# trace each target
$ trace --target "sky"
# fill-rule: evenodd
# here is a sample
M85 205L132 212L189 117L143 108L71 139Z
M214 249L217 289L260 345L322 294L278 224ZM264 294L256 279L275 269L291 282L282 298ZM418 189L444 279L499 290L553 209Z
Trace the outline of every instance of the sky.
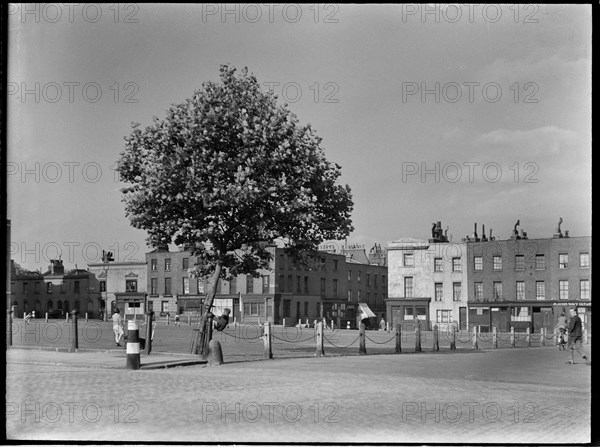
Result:
M146 232L131 227L125 215L115 165L133 122L150 125L153 115L162 118L171 104L183 102L206 81L217 81L221 63L250 69L267 92L271 89L305 123L310 123L320 137L328 159L342 166L341 182L350 186L354 199L353 231L347 242L369 247L406 237L428 239L432 222L441 221L455 243L483 225L499 239L508 239L517 219L530 238L552 237L560 217L571 236L591 236L591 7L587 5L476 5L196 4L166 5L156 4L13 4L9 11L8 130L8 216L12 223L11 257L24 268L45 270L50 260L61 256L68 269L99 261L102 249L113 251L116 261L144 260Z

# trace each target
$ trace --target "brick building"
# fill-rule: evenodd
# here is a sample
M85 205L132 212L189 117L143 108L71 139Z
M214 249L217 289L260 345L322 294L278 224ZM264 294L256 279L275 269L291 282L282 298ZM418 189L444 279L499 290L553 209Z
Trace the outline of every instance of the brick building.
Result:
M348 258L345 253L321 251L311 268L305 269L295 265L282 248L273 245L268 248L272 255L270 267L260 271L257 278L247 275L240 275L231 281L219 281L214 305L217 315L225 307L231 308L236 321L251 324L267 321L279 324L291 325L324 317L338 325L356 327L356 312L358 303L366 303L378 316L385 316L385 307L387 266L369 263L369 257L365 255L364 261ZM164 246L146 254L148 273L148 305L161 314L189 314L200 313L206 290L206 281L190 277L188 270L197 260L186 250L170 251ZM378 252L373 258L384 264L382 253Z
M591 330L591 237L569 237L568 232L563 235L559 227L551 238L529 239L524 231L518 232L516 224L509 239L499 240L485 233L485 226L480 237L475 223L474 233L458 243L451 243L441 232L441 225L439 221L432 229L432 238L427 241L409 238L399 239L388 244L389 284L387 310L392 324L400 323L411 330L417 320L423 329L430 329L435 324L442 327L452 322L463 329L479 326L484 332L495 326L500 331L508 331L512 327L523 332L528 327L535 333L543 327L552 330L561 312L568 314L568 309L575 308L586 326Z
M516 224L511 238L506 240L470 238L466 243L467 247L469 289L469 321L471 325L479 325L485 329L494 326L503 331L513 327L520 331L528 327L536 333L543 327L552 329L562 311L568 316L569 308L576 308L584 324L591 330L591 237L570 237L558 230L553 237L538 239L529 239L525 232L518 233Z
M63 314L72 310L76 310L82 315L87 312L90 317L98 313L100 304L90 293L90 279L88 271L76 268L66 272L62 260L51 260L47 271L43 273L39 271L29 271L21 269L15 262L11 260L11 303L15 317L22 317L24 313L35 311L37 318L43 317L46 312L53 315Z

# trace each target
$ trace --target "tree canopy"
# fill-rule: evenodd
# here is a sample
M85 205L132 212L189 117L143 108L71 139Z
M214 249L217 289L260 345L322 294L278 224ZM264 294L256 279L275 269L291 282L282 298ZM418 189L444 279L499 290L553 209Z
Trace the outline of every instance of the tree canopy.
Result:
M195 268L198 276L213 276L227 278L243 273L256 275L257 269L268 267L270 256L265 244L279 238L284 239L286 250L293 255L315 251L322 240L343 239L352 231L351 216L353 205L350 188L337 183L341 173L340 166L327 161L319 138L309 124L302 125L286 104L278 105L276 95L262 91L256 77L245 68L239 72L233 67L222 65L220 69L220 82L204 82L201 89L183 103L171 105L163 119L154 118L153 124L142 130L139 123L135 123L118 161L117 169L123 182L130 184L122 190L126 213L133 227L146 230L148 243L154 247L171 243L186 245L201 260Z

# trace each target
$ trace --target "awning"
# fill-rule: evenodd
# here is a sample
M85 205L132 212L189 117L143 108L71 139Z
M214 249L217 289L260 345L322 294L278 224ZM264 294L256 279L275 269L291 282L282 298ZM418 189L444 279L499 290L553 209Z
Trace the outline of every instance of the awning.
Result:
M367 318L371 318L376 317L376 316L366 303L358 303L358 312L357 312L361 320Z

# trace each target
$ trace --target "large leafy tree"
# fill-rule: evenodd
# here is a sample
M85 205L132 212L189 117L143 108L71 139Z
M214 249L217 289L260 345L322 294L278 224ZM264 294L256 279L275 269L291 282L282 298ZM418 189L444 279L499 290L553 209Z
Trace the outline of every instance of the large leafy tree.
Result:
M351 216L353 204L349 187L338 184L341 167L326 160L320 139L309 125L302 125L285 104L279 106L275 95L262 91L256 77L245 68L237 74L235 68L223 64L220 69L220 82L207 82L183 103L171 106L164 119L154 118L153 124L142 130L136 122L117 163L121 179L130 185L122 189L126 213L133 227L147 230L149 246L158 246L171 243L187 245L200 260L191 273L210 279L204 314L210 312L219 278L229 279L239 274L257 275L257 270L268 266L271 258L265 244L279 238L284 241L286 250L298 260L314 253L322 240L343 239L352 231Z

